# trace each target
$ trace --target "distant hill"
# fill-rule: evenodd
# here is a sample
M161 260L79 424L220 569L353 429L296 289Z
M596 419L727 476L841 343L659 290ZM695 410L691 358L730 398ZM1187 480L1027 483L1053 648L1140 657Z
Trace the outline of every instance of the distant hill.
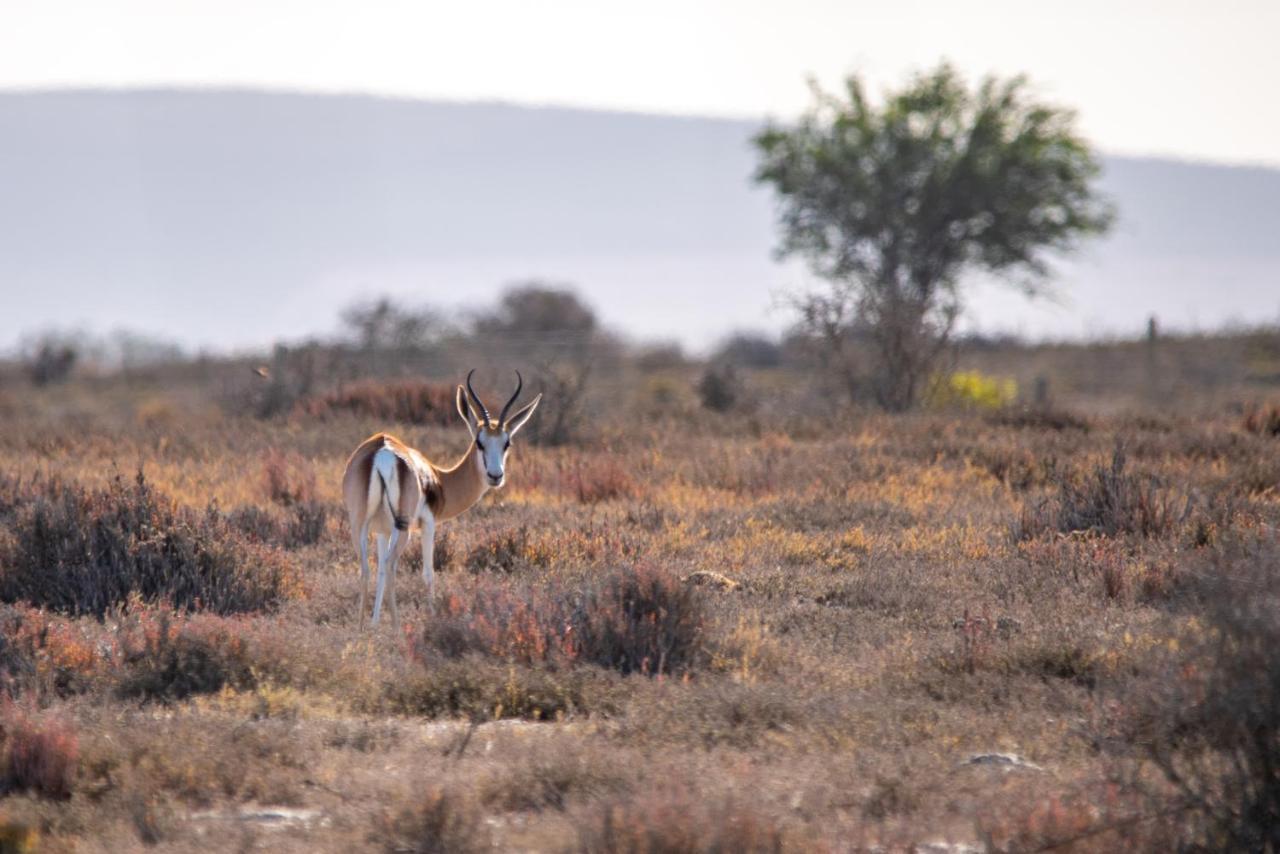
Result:
M512 106L252 92L108 92L0 93L0 349L26 331L43 326L128 327L222 350L332 329L339 309L354 298L386 292L463 310L482 306L510 281L533 276L575 283L611 325L637 334L702 344L736 326L781 328L786 314L772 309L777 294L809 280L800 265L773 262L774 220L768 194L750 184L752 122ZM978 328L1060 337L1138 329L1152 310L1169 326L1205 328L1229 322L1280 319L1280 170L1108 157L1104 185L1122 211L1117 234L1062 270L1062 303L1031 306L998 288L978 287L968 322Z

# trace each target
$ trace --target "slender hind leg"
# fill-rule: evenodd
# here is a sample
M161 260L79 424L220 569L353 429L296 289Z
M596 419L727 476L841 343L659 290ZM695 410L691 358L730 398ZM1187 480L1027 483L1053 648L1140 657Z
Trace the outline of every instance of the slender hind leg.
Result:
M388 575L389 579L389 601L394 627L398 634L400 626L396 596L396 585L399 561L408 545L410 537L410 532L406 530L401 532L398 543L391 549L390 563Z
M396 544L398 538L399 530L392 529L389 544L381 534L377 536L377 577L375 589L375 599L371 624L377 625L380 619L387 580L387 571L390 555Z
M359 537L359 551L361 574L361 587L359 603L359 615L358 622L360 630L364 630L365 610L370 572L368 561L368 550L369 522L367 521L362 525Z
M434 614L435 608L434 538L435 528L434 515L428 511L422 515L422 528L421 532L422 540L422 573L427 592L427 601L430 612Z

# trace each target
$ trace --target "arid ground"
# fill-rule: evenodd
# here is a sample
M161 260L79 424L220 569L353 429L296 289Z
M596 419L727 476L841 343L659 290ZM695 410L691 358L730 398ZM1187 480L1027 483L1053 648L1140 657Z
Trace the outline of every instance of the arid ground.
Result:
M0 845L6 850L309 851L1070 851L1265 849L1277 781L1254 766L1268 749L1279 756L1274 715L1280 666L1275 606L1280 568L1280 421L1260 391L1089 404L1088 388L1063 404L892 416L836 405L807 410L785 396L752 412L706 413L666 394L588 420L567 445L515 441L507 487L440 529L437 606L428 611L415 541L397 579L402 627L357 628L358 569L338 494L345 456L368 434L385 428L446 462L468 447L461 421L447 415L425 426L317 406L262 419L220 404L215 390L176 380L110 378L36 389L16 381L0 389L0 639L5 684Z

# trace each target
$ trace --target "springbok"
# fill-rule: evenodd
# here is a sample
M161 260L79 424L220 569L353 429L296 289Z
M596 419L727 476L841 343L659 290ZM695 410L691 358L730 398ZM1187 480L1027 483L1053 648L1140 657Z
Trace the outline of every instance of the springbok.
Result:
M542 398L541 394L509 416L524 384L517 370L517 388L495 421L470 384L474 369L467 376L465 394L462 386L457 387L456 406L472 437L472 446L453 467L441 468L391 434L379 432L361 443L348 460L343 479L343 493L354 545L360 557L361 581L359 626L363 629L369 576L368 539L370 532L376 536L377 579L372 624L378 624L386 589L390 586L389 603L394 626L399 626L395 592L396 565L408 542L410 526L415 519L422 523L423 578L427 588L429 604L434 605L433 544L436 524L456 517L476 503L490 488L500 488L505 483L505 465L512 438L531 416Z

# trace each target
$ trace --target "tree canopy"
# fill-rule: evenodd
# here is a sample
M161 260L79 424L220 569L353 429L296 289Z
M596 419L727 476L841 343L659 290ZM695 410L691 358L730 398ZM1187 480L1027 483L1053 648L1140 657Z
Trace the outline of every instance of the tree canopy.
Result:
M1042 290L1050 272L1047 253L1074 251L1085 237L1105 232L1113 218L1112 209L1092 188L1100 167L1088 144L1076 133L1074 112L1037 102L1025 77L988 78L971 91L952 67L944 63L873 105L857 75L847 79L842 97L814 88L815 106L794 126L770 125L754 139L761 157L756 179L773 187L779 201L780 255L800 255L831 287L800 299L802 322L840 352L845 378L855 396L868 377L864 366L851 364L850 338L860 335L867 341L874 364L870 381L878 401L894 410L911 406L947 340L960 306L959 284L965 272L982 271L1000 276L1032 295Z

